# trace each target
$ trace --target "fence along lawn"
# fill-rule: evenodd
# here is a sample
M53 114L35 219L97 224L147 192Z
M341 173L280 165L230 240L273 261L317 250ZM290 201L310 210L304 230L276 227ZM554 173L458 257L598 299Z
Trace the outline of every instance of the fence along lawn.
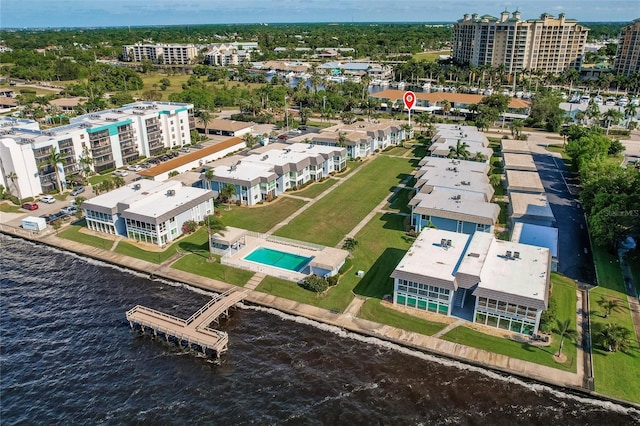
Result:
M369 213L382 201L389 196L390 190L400 182L413 169L409 159L380 156L363 165L360 171L293 220L287 225L277 231L275 235L296 239L303 240L327 246L335 246Z

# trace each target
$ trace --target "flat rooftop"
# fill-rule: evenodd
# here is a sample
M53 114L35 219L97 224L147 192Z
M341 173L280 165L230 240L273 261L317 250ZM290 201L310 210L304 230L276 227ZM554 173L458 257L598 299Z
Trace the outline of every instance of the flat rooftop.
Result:
M512 301L543 309L546 308L546 303L548 291L550 260L550 254L549 249L507 241L493 239L486 256L480 277L481 281L476 292L480 295L488 295L494 292L510 295ZM519 258L514 257L514 253L519 253ZM506 256L508 251L512 256ZM477 290L487 290L482 292Z
M460 257L464 252L471 237L470 235L447 231L430 228L425 228L421 233L395 269L392 277L412 276L423 277L421 282L429 282L429 278L448 283L453 289L454 278ZM441 245L442 240L451 241L451 246L445 246Z
M462 171L487 174L490 168L489 163L466 160L459 160L447 158L435 157L425 157L418 163L421 168L418 172L422 171L425 172L435 168L444 170L451 169L458 169Z
M527 171L538 171L532 155L528 154L507 153L503 153L503 158L505 169Z
M512 170L506 170L505 173L509 191L516 191L538 193L544 193L545 191L541 180L537 172Z
M419 192L427 193L431 192L435 188L447 188L460 191L468 192L472 192L484 194L485 201L490 201L494 193L494 188L490 185L488 176L478 173L461 170L432 169L423 174L419 178L415 186Z
M511 192L509 195L512 213L512 218L520 218L524 216L528 216L555 221L555 218L547 198L545 194L537 194L517 192Z
M548 248L553 258L558 258L558 229L554 227L543 226L519 222L515 222L514 226L511 241L533 246Z
M531 153L531 152L526 141L516 140L502 139L501 143L503 155L505 153L516 153L527 154Z
M410 205L414 205L413 212L425 215L488 225L495 225L501 208L496 204L487 202L482 194L465 192L447 189L437 189L429 194L419 193L410 201Z

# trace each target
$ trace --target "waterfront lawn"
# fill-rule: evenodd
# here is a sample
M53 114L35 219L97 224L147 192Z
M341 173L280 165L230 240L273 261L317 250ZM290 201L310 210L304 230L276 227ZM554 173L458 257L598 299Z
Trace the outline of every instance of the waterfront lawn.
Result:
M220 264L220 256L214 255L215 261L209 262L207 250L185 255L170 266L175 269L191 273L212 279L221 281L238 286L243 286L253 277L253 272L243 270Z
M302 190L294 192L291 194L298 196L309 198L314 198L334 185L339 181L330 177L322 182L314 183L307 187Z
M266 203L256 207L232 206L230 211L227 206L222 206L217 210L221 215L221 220L225 225L249 230L255 232L264 233L302 207L306 202L302 200L282 196L270 203Z
M379 156L370 162L366 167L294 219L289 224L278 230L275 234L279 236L303 240L327 246L335 246L369 213L383 200L387 197L394 184L411 172L412 168L407 159L384 156Z
M176 254L178 249L182 251L191 252L201 250L207 251L207 234L205 229L202 228L192 234L183 236L163 251L153 251L145 250L135 245L125 241L120 241L116 247L114 252L153 263L159 264L164 262Z
M430 336L438 332L446 327L447 323L442 323L430 321L411 315L400 312L382 305L379 299L369 299L364 304L358 314L360 318L380 323L401 329Z
M86 228L86 222L83 220L80 225L71 225L57 234L60 237L83 244L109 251L113 244L113 241L80 232L81 228Z
M640 404L640 381L636 372L640 371L640 349L634 333L634 327L623 282L622 273L617 258L609 253L603 248L597 246L593 248L594 260L598 274L598 287L590 291L590 315L592 334L592 353L595 390L600 393L635 402ZM615 323L630 330L632 334L632 343L630 349L625 352L608 352L598 341L600 333L608 323ZM601 298L617 300L620 306L615 310L611 312L608 318L604 318L604 313L598 302Z
M408 205L412 191L412 188L400 188L392 197L389 204L385 207L386 209L408 214L411 214L411 209Z
M442 339L515 358L571 372L577 372L577 343L565 339L563 353L567 358L566 362L561 364L555 361L553 355L558 352L560 339L557 334L553 332L551 345L547 347L538 347L526 343L486 334L460 325L444 335ZM556 300L557 308L557 318L561 320L571 319L572 328L576 328L576 306L577 300L576 291L577 287L573 281L557 273L552 273L551 278L553 289L552 298Z

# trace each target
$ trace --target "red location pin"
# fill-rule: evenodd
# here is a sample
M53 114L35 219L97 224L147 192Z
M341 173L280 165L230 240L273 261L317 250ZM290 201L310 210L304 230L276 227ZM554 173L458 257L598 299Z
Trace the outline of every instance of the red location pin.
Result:
M415 103L416 98L414 93L412 91L408 91L404 93L403 98L404 103L405 107L409 110L411 110Z

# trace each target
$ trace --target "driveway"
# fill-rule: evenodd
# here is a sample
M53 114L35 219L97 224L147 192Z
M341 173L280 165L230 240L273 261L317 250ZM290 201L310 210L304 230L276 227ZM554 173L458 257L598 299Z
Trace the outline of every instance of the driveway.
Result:
M577 186L565 164L560 158L547 151L544 147L547 143L558 143L558 141L545 141L541 135L532 135L529 140L529 145L541 180L545 189L548 200L556 220L559 236L558 246L559 258L558 272L582 283L595 284L595 271L592 258L591 246L586 224L585 216L577 196Z

